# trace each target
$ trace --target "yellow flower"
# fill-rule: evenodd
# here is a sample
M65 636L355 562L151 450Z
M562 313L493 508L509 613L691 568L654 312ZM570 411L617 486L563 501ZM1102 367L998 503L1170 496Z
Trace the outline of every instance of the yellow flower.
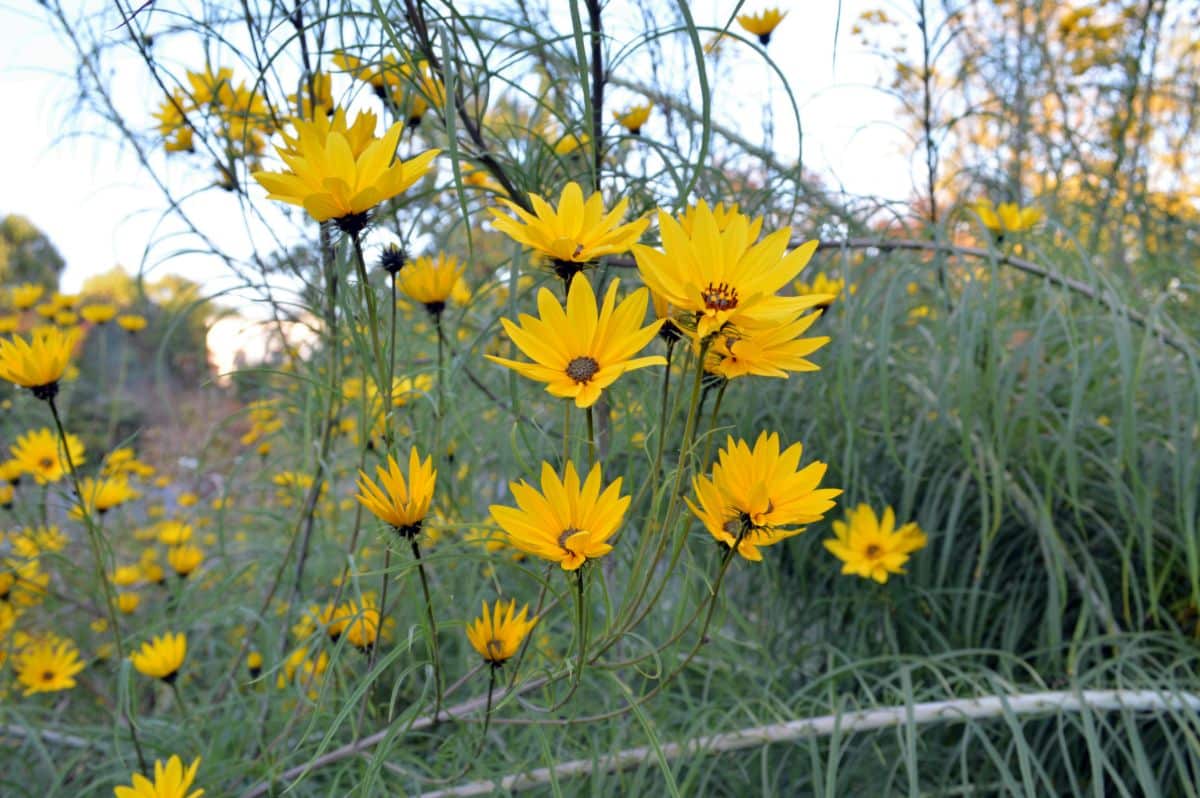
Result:
M20 328L20 316L16 314L0 314L0 334L9 334L14 333Z
M99 303L90 305L81 309L80 314L84 319L90 323L97 325L103 325L113 320L116 316L118 311L115 305L107 303Z
M148 323L144 316L134 314L124 314L117 317L116 322L122 329L132 334L139 332L145 329Z
M574 399L579 408L589 407L597 401L602 391L626 372L654 365L666 365L663 356L632 357L650 342L662 324L660 319L643 328L649 293L642 287L617 305L615 301L620 280L612 280L599 310L591 286L585 275L576 275L571 281L565 310L548 289L542 288L538 295L539 319L522 313L519 326L507 319L501 320L506 332L519 349L535 362L525 363L485 354L489 360L513 369L527 378L546 383L546 391L555 396Z
M79 658L78 650L72 642L67 640L46 639L26 645L16 657L15 665L18 681L25 686L24 695L28 696L35 693L63 691L72 688L77 684L73 676L83 670L85 665Z
M812 283L798 280L793 285L796 295L813 294L820 294L831 295L835 298L816 306L820 308L828 307L846 288L845 280L841 278L831 278L822 271L813 276ZM849 294L854 295L857 291L857 285L852 283L849 287Z
M974 208L984 226L1000 238L1006 233L1018 233L1032 228L1041 219L1041 210L1036 207L1021 208L1014 203L1001 203L997 209L989 199L981 199L975 203Z
M65 331L47 328L34 331L27 342L23 337L15 335L8 339L0 339L0 377L23 387L31 389L38 399L51 399L56 395L59 381L67 370L71 356L79 337L78 331Z
M738 15L737 20L741 27L749 33L758 37L759 42L764 46L768 45L773 31L780 23L787 13L786 11L782 12L777 8L769 8L757 14Z
M589 145L590 141L590 136L585 133L566 133L556 143L553 149L554 153L560 157L570 155Z
M12 287L10 292L11 300L13 307L18 310L27 310L33 307L43 295L44 288L41 284L23 283Z
M735 221L740 219L749 218L740 213L738 204L734 203L726 206L722 201L710 207L705 201L701 201L696 204L686 207L677 220L680 226L689 238L694 236L695 220L701 216L710 216L715 224L718 231L724 231ZM751 220L749 238L756 238L761 230L762 217Z
M139 497L138 493L129 486L127 479L123 476L114 476L97 480L91 477L82 478L79 486L81 495L70 511L70 517L76 520L82 520L86 515L92 517L98 514L102 515L114 507Z
M587 561L607 554L613 547L606 542L615 534L631 499L620 495L622 479L618 478L601 492L601 470L599 464L594 465L582 485L573 464L568 462L562 480L549 463L542 462L541 493L525 482L509 484L519 509L501 505L493 505L489 508L492 517L507 534L511 545L530 554L552 562L558 562L564 570L575 571Z
M914 521L896 528L895 514L891 506L885 509L880 520L871 507L861 503L856 509L849 511L845 521L833 521L833 528L836 538L823 541L824 546L843 562L841 573L870 578L879 583L886 583L889 574L904 574L903 566L911 553L924 547L927 542L926 536Z
M52 319L59 309L58 307L51 302L45 302L37 305L34 309L35 313L45 319Z
M261 674L264 659L261 653L257 651L252 651L247 654L246 662L247 668L252 679L258 678Z
M252 176L269 192L268 198L303 207L318 222L334 220L344 232L355 234L366 224L366 211L404 192L429 171L438 150L429 150L407 161L394 157L403 125L399 122L392 125L381 139L373 137L374 115L360 114L351 130L346 127L344 113L339 110L332 121L319 115L315 121L293 120L294 138L285 137L288 146L276 148L289 170L284 173L257 171ZM372 123L369 131L362 123L365 118ZM363 131L370 134L369 140L363 137Z
M613 111L613 118L632 135L639 136L642 128L648 120L653 107L653 103L646 103L633 106L622 112Z
M131 661L137 671L149 677L161 679L169 683L173 683L186 657L187 643L184 633L173 634L168 632L143 644L140 650L132 654Z
M516 219L495 208L490 208L494 227L514 240L552 259L561 278L567 279L586 264L606 255L627 252L649 225L647 219L638 219L626 224L619 223L628 208L628 198L623 199L609 212L605 213L602 197L599 192L594 193L585 201L579 183L569 182L562 190L557 209L552 207L540 196L531 193L530 200L535 213L530 214L511 201L501 198L500 202L517 215Z
M0 486L0 508L7 509L13 507L15 492L11 484L5 483Z
M410 452L407 483L396 460L389 454L386 471L382 466L377 466L376 471L381 487L371 480L364 471L360 470L357 486L359 491L356 497L362 505L404 537L412 538L419 532L423 521L428 512L435 486L437 474L430 455L422 462L415 446Z
M797 442L781 453L779 434L764 432L759 435L752 450L743 440L736 441L730 436L713 469L711 478L701 475L695 477L692 482L700 505L687 500L688 505L716 540L751 561L762 561L759 549L805 531L802 525L817 521L834 506L834 498L842 492L837 489L817 489L826 471L826 465L818 461L798 469L803 447Z
M172 546L167 553L167 562L179 577L188 577L203 561L204 553L198 546L186 545Z
M495 603L494 613L484 601L482 605L482 615L467 626L466 631L469 642L484 660L497 667L516 654L523 640L538 621L537 617L527 619L528 606L523 607L519 614L515 611L515 600L510 600L506 607L499 598Z
M338 613L344 624L341 631L348 643L361 650L369 649L376 642L380 628L381 615L371 599L364 597L361 607L357 601L351 600L342 605Z
M79 318L78 314L69 310L60 310L54 314L54 321L55 325L64 328L72 327L78 324Z
M6 560L0 570L0 601L6 601L25 607L36 606L42 602L49 582L50 575L41 569L38 559L32 559L21 562Z
M727 379L732 379L748 375L787 378L789 372L803 372L820 370L818 366L805 358L830 341L828 336L805 338L799 337L820 317L820 313L812 313L777 327L754 330L743 336L718 334L710 350L706 369Z
M193 532L192 527L177 520L167 520L160 523L157 530L157 536L160 543L169 546L182 545L191 539Z
M47 428L42 428L19 436L10 449L14 459L20 464L25 473L32 474L38 484L56 483L69 472L68 460L61 448L60 441L57 435ZM77 470L83 463L85 451L84 445L77 436L67 433L67 440L71 462Z
M136 611L140 603L140 597L137 593L129 592L123 592L117 594L117 607L122 614L131 614Z
M819 243L813 239L788 253L789 229L779 230L754 243L763 223L735 212L722 229L720 218L702 201L690 212L692 232L663 211L659 211L662 250L636 244L632 249L641 274L648 287L683 314L675 320L685 330L694 332L698 342L729 326L737 330L778 325L794 319L802 311L833 298L828 295L777 297L776 292L790 282L804 268Z
M14 486L19 484L21 477L26 471L21 462L14 458L4 461L0 461L0 481L6 482Z
M418 258L407 267L400 271L397 278L398 287L409 298L424 305L427 311L434 316L439 315L444 309L447 299L453 295L457 286L462 280L465 268L455 257L440 253L434 259L427 256Z
M201 789L189 791L201 761L199 757L185 770L178 755L172 755L165 765L159 760L155 761L153 782L142 775L137 773L132 774L131 786L118 786L114 788L114 798L201 798L205 791Z
M300 89L297 93L288 95L288 100L297 111L299 118L308 119L327 114L332 113L334 105L332 98L332 80L330 75L320 72L315 72L308 78L301 78L300 83Z

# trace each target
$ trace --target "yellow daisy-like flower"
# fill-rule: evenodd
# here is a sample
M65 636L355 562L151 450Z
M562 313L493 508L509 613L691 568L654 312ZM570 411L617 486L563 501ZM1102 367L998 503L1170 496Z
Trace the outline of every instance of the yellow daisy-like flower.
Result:
M22 649L15 660L15 668L18 680L25 688L23 694L27 696L37 693L62 691L76 687L74 675L83 670L85 665L80 659L76 646L70 640L46 639L29 644Z
M0 485L0 508L7 509L12 507L14 503L15 491L11 484L5 483Z
M187 544L171 547L167 554L167 562L178 576L185 578L191 574L203 562L204 554L202 549L196 546Z
M679 222L660 210L661 250L637 244L632 248L640 273L648 286L682 314L677 320L683 329L694 332L698 342L727 327L743 331L756 327L771 327L795 319L802 311L833 298L827 295L780 297L775 294L804 268L819 243L814 239L787 253L790 229L781 229L755 242L762 223L735 212L723 225L717 215L701 200L690 213L691 233Z
M117 608L123 614L131 614L136 611L140 604L140 595L134 592L122 592L117 594Z
M548 289L542 288L538 295L539 318L521 313L519 326L507 319L501 320L506 332L519 349L535 362L525 363L485 354L489 360L513 369L526 377L546 384L546 391L555 396L574 399L579 408L588 408L597 401L602 391L626 372L654 365L666 365L665 358L657 355L638 358L633 357L650 342L662 324L662 319L643 327L649 293L641 287L617 305L615 301L620 280L612 280L599 310L590 283L584 275L577 275L571 280L565 309Z
M793 287L797 295L812 294L820 294L831 295L835 298L816 306L823 309L827 307L846 290L846 281L842 278L833 278L819 271L810 282L798 280L794 282ZM850 284L848 291L851 296L857 293L857 284Z
M292 120L295 136L287 140L288 146L276 148L289 170L284 173L257 171L252 176L269 192L268 198L303 207L315 221L334 220L344 232L355 234L366 224L366 211L406 191L428 172L439 151L429 150L407 161L394 157L403 124L398 122L391 126L382 138L375 138L371 127L371 137L364 147L360 132L352 135L343 121L339 126L336 113L333 121L318 116L315 121ZM360 114L353 127L358 132L364 116ZM362 147L356 153L355 145Z
M114 798L201 798L205 793L204 789L190 790L202 759L196 758L185 771L181 759L176 755L172 755L165 765L160 759L155 761L153 782L137 772L131 775L131 786L118 786L114 788Z
M737 20L741 27L749 33L758 37L759 42L764 46L769 44L772 33L786 15L786 11L781 11L777 8L769 8L757 14L738 15Z
M423 463L415 446L410 452L407 482L396 460L389 454L386 469L378 465L376 471L380 484L376 484L363 470L359 471L357 500L381 520L388 524L400 535L411 539L420 531L422 523L428 513L436 482L437 472L433 465L432 456L427 457Z
M787 378L789 372L804 372L820 370L818 366L806 357L830 341L828 336L805 338L799 337L820 317L820 313L810 313L787 324L753 331L744 336L717 334L710 349L706 367L708 371L728 379L750 375L770 377Z
M679 216L677 220L680 226L689 237L693 236L695 221L700 215L710 215L718 231L725 231L731 223L740 218L750 218L740 213L738 203L733 203L727 206L722 202L709 206L705 201L701 201L696 204L688 206ZM763 220L761 217L751 219L748 236L751 240L756 239L761 231Z
M834 506L834 498L843 491L836 489L817 488L826 471L826 464L817 461L799 469L802 447L799 442L780 452L780 435L763 431L752 449L743 441L736 441L730 436L713 467L711 478L701 475L692 480L699 505L687 500L688 505L716 540L751 561L762 561L761 549L804 531L803 525L818 521Z
M914 521L896 528L895 513L891 507L886 507L880 519L868 504L861 504L856 508L848 512L845 521L834 521L832 525L836 538L823 541L824 546L843 563L841 573L872 579L881 584L886 582L890 574L904 574L903 566L911 553L925 547L928 538Z
M139 497L139 493L130 486L126 477L121 475L98 479L87 477L82 479L79 486L81 494L77 502L70 510L70 517L76 520L83 520L85 514L90 517L103 514L115 507Z
M0 334L9 334L14 333L20 328L20 316L16 314L0 314Z
M79 321L79 315L73 311L69 310L59 310L54 316L53 322L59 327L68 328L77 325Z
M63 378L79 336L78 330L67 331L50 328L43 328L33 332L27 342L22 336L15 335L8 339L0 339L0 378L30 389L38 399L52 399L57 393L58 381Z
M186 658L187 644L186 637L183 633L173 634L168 632L143 644L140 650L131 654L131 662L136 670L146 676L160 679L168 683L173 683Z
M10 296L13 307L18 310L27 310L35 306L44 293L44 288L41 284L25 283L11 287Z
M648 120L653 107L653 103L646 103L633 106L623 112L613 111L613 118L632 135L639 136L642 128Z
M305 77L300 80L298 93L288 95L288 101L297 111L298 116L305 119L310 119L320 115L332 114L334 105L332 97L332 79L330 75L320 72L314 72L310 78Z
M348 643L361 650L366 650L373 646L378 638L381 624L381 615L373 600L364 596L362 604L354 600L347 601L339 608L338 615L342 620L341 634L345 637Z
M0 481L9 483L14 486L18 484L26 470L21 462L14 458L0 462Z
M573 464L568 461L562 480L549 463L543 462L541 474L541 492L525 482L511 483L510 487L518 508L495 504L490 507L491 516L507 534L511 545L530 554L560 565L566 571L575 571L587 561L608 554L613 548L607 541L615 534L632 499L620 495L622 479L618 478L601 492L601 468L595 464L582 484Z
M463 277L465 266L454 257L440 252L435 258L426 256L418 258L405 268L400 271L397 277L397 285L404 294L413 300L422 304L431 315L438 316L444 309L447 301L455 292Z
M988 199L981 199L975 203L974 208L984 226L998 236L1002 236L1006 233L1018 233L1033 228L1041 218L1041 209L1034 207L1020 208L1016 203L1002 203L997 207Z
M102 325L111 321L116 317L118 310L115 305L108 303L98 303L86 306L80 310L80 314L87 322L97 325Z
M497 667L516 654L523 640L538 621L537 617L527 619L528 605L522 608L520 613L516 613L515 600L510 600L506 606L503 601L498 599L495 603L494 611L489 608L486 602L482 602L482 615L466 627L466 634L472 646L484 660Z
M598 191L585 200L579 183L569 182L562 190L557 208L553 208L540 196L531 193L530 200L534 213L530 214L511 201L501 198L500 202L517 215L516 219L495 208L491 208L494 227L514 240L551 259L559 276L566 280L583 266L603 256L627 252L640 237L648 225L648 219L639 219L621 225L628 206L628 198L621 199L611 211L605 213L602 195Z
M160 523L157 530L157 536L160 543L169 546L182 545L191 539L193 532L192 527L177 520L167 520Z
M24 472L33 475L37 484L55 483L69 473L68 459L61 446L58 436L47 428L41 428L18 436L15 444L10 447L11 454L20 465ZM84 463L85 447L77 436L67 433L67 442L70 456L69 463L78 468Z
M145 329L148 323L145 317L135 314L124 314L117 317L116 322L123 330L132 334L139 332Z

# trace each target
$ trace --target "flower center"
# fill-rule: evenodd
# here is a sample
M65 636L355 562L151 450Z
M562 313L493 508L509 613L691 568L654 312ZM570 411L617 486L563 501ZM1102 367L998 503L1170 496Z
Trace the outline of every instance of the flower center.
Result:
M716 284L711 283L700 293L707 309L715 311L725 311L735 309L738 304L738 296L737 289L724 282Z
M41 674L43 682L50 682L54 681L56 674L51 670L46 670Z
M567 548L566 543L570 537L582 531L579 528L571 527L563 531L558 538L558 544L564 551L571 552L571 550Z
M38 465L41 470L47 471L53 468L54 462L52 458L47 457L43 457L38 461Z
M501 659L503 654L503 644L500 640L492 639L487 642L486 647L491 659L494 661Z
M599 364L595 359L589 356L581 356L573 359L568 363L565 370L567 375L578 384L587 384L591 379L599 370Z
M864 556L868 559L873 560L879 557L882 553L881 547L877 544L872 543L867 546L864 552Z

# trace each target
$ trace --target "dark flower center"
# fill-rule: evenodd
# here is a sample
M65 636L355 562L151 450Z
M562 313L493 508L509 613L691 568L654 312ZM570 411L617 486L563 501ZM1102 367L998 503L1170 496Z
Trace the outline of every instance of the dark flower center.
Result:
M45 670L41 675L43 682L51 682L55 680L56 675L54 671L50 670Z
M724 282L715 285L711 283L700 293L707 309L718 311L726 311L736 308L738 304L738 296L737 289Z
M587 356L581 356L573 359L569 362L565 370L567 375L578 384L587 384L591 379L599 370L599 364L594 358Z
M54 466L54 462L52 458L47 457L43 457L38 461L38 465L40 469L46 471L50 470Z
M869 544L866 548L864 553L865 557L872 560L877 558L882 554L882 550L880 546L876 544Z
M567 539L583 530L577 528L571 527L561 533L558 539L558 543L564 551L571 551L566 547Z
M498 661L502 659L503 651L503 644L500 640L492 639L487 642L486 647L490 657L494 661Z

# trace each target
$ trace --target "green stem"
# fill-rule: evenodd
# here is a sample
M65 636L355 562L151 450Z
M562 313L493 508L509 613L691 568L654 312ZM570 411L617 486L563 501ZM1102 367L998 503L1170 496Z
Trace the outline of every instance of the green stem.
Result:
M191 726L192 724L190 714L184 701L178 683L177 677L169 683L171 687L177 704L183 716L186 725Z
M587 441L589 456L589 467L595 465L597 456L594 422L593 406L588 406L586 410L587 436Z
M376 299L369 283L364 256L361 244L361 234L356 232L351 237L355 254L355 262L356 270L367 309L368 317L368 324L374 357L375 368L372 369L381 397L384 393L384 386L380 385L379 370L385 362L380 337Z
M571 409L572 405L571 400L564 400L563 446L562 470L565 474L566 467L570 460L571 442L570 438L571 418Z
M702 468L710 462L711 451L714 432L718 422L722 401L730 380L723 380L718 391L717 397L715 401L710 420L710 424L708 433L706 437L704 458L701 461Z
M431 654L433 662L435 686L435 704L433 716L436 723L442 702L442 676L436 623L431 595L426 572L417 541L415 535L410 541L413 555L418 567L419 576L424 597L429 628L429 635Z
M118 662L126 660L117 614L115 597L112 585L108 579L103 552L103 546L99 530L84 500L79 478L74 465L66 432L61 420L54 398L47 399L59 438L84 524L87 530L94 561L96 576L102 586L107 614L112 631ZM134 705L131 700L129 707L129 726L131 738L141 770L145 772L147 768L147 763L138 738L134 713Z

